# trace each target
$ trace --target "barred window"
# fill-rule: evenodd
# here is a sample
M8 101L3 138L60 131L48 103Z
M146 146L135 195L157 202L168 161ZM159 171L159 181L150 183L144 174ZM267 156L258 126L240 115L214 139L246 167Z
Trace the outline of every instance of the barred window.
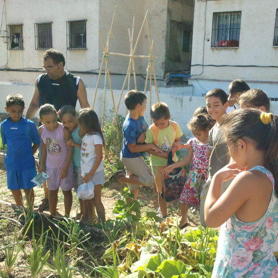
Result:
M273 46L278 46L278 8L276 11L275 29L274 32L274 37Z
M9 25L9 49L14 50L22 50L23 48L23 25Z
M239 47L240 32L241 16L241 12L224 12L218 13L218 12L213 14L213 20L212 35L211 46L214 47Z
M69 24L69 48L72 49L85 49L86 47L86 20L82 20L78 21L70 21Z
M47 49L52 48L52 23L40 23L35 25L36 27L36 49Z

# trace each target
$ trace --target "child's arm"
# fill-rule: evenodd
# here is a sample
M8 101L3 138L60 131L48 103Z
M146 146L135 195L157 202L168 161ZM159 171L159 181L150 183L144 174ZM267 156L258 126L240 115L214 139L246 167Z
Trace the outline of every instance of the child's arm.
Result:
M40 145L41 141L40 135L41 133L41 129L39 129L39 132L35 124L34 125L33 121L30 127L30 134L33 145L32 146L32 154L34 155L36 151L37 151Z
M141 152L147 152L154 151L158 153L162 151L155 145L153 144L145 144L141 145L135 144L128 144L128 148L130 152L134 153Z
M205 203L205 220L206 224L210 227L218 227L222 224L234 214L235 214L240 207L250 198L250 192L254 192L254 184L256 181L253 176L250 179L250 172L246 172L239 174L241 170L237 168L237 166L234 162L233 164L229 164L221 169L213 176ZM221 193L222 183L233 178L235 178L223 194Z
M81 144L79 144L75 143L71 138L66 142L68 147L76 147L81 148Z
M86 183L90 181L94 175L100 164L103 159L103 145L101 144L96 144L95 147L95 151L96 155L94 163L90 171L83 177L83 181Z
M42 140L41 145L41 155L40 155L38 171L41 172L45 172L46 170L46 164L47 152L46 145ZM41 137L42 130L41 126L40 128L39 126L39 134Z
M39 172L45 172L46 170L46 161L47 155L46 144L42 143L41 146L41 154L39 164Z
M192 161L193 154L192 149L191 150L190 148L188 153L183 159L172 164L163 169L162 170L165 176L168 176L170 172L171 172L175 169L181 167L183 167L190 164Z
M33 144L32 149L32 154L34 155L38 149L40 145L38 144Z
M65 163L63 166L60 177L61 177L61 179L65 178L67 176L68 170L71 164L72 160L72 151L73 151L72 147L71 147L67 145L67 154L66 158ZM64 139L66 144L69 139L70 139L70 135L69 131L64 128Z
M145 143L146 133L147 132L144 132L141 134L140 135L137 139L137 143L141 144Z
M138 139L134 134L136 133L136 129L132 126L130 126L123 131L126 142L127 140L127 144L128 150L132 153L144 152L155 151L160 152L160 150L156 145L152 144L136 144L138 143ZM141 142L142 139L144 137L140 138L141 134L139 137Z
M158 147L159 151L155 150L157 151L152 150L147 153L149 153L156 156L164 158L166 158L167 160L169 153L165 151L163 151L159 148Z

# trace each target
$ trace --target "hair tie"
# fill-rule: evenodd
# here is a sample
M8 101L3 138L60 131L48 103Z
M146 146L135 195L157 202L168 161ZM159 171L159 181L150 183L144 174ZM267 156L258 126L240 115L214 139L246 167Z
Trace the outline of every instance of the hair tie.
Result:
M261 122L266 125L267 125L271 123L273 118L273 114L271 113L261 112L260 117Z

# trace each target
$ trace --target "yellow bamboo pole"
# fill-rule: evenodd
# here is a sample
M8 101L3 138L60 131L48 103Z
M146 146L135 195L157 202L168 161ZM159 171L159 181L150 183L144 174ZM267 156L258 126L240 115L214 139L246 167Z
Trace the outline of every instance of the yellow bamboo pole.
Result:
M98 87L102 74L104 62L105 61L107 56L108 56L110 43L112 32L117 7L116 7L113 13L111 24L109 30L107 37L106 44L103 53L102 57L101 66L99 72L98 78L96 83L96 87L94 97L93 104L93 108L94 110L97 95L98 91ZM106 67L105 70L104 72L106 72Z

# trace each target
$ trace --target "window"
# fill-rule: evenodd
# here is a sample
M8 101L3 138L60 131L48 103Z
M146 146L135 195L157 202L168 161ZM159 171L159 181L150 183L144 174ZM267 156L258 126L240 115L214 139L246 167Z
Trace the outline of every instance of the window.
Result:
M23 25L9 25L9 49L16 50L22 50L23 48Z
M241 16L241 12L222 12L220 13L214 13L213 16L212 38L211 42L211 46L214 47L239 47L240 30Z
M69 48L72 49L86 49L86 20L81 20L79 21L70 21L69 24Z
M182 48L183 52L189 52L191 51L191 47L192 33L190 30L185 30L183 31L183 35Z
M34 25L36 26L36 49L47 49L52 48L52 23L42 23Z
M274 37L273 46L278 46L278 8L276 11L275 29L274 32Z

